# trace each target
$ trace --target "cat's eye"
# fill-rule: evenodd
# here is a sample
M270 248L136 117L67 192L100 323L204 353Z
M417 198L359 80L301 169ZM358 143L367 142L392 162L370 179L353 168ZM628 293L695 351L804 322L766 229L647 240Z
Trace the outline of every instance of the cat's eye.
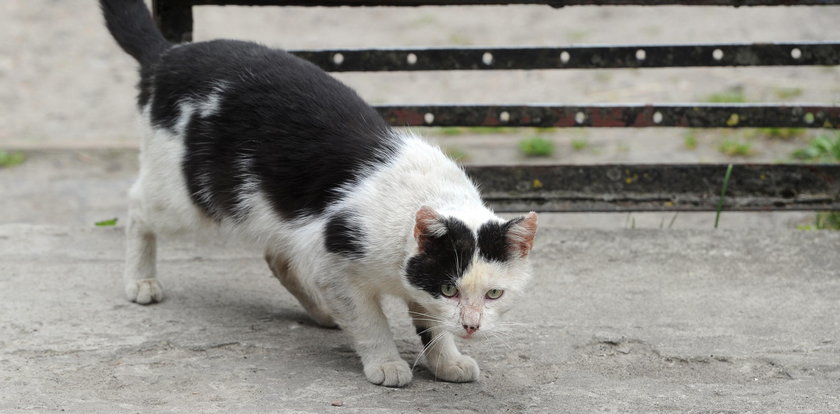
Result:
M441 292L444 296L449 297L453 297L458 294L458 289L452 284L444 284L442 285L441 286Z
M497 299L501 297L504 292L503 290L497 289L491 289L486 293L486 297L489 299Z

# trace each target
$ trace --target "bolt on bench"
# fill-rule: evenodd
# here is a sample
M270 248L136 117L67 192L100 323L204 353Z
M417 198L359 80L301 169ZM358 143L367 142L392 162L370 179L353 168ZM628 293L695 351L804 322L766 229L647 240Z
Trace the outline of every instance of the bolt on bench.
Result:
M525 70L556 69L840 65L840 42L800 42L792 43L747 43L497 48L416 48L289 51L332 72L351 71ZM484 199L498 212L512 212L533 210L545 212L717 211L727 164L609 164L605 165L466 166L467 173L481 186ZM614 105L403 105L375 106L387 121L396 126L601 127L654 127L727 128L757 127L840 128L840 106L820 105L734 104L687 103L683 104ZM735 164L726 191L724 210L749 211L840 210L840 164ZM192 41L192 6L209 5L300 6L373 6L538 5L556 7L583 5L840 6L840 0L525 0L515 1L485 0L153 0L154 14L166 38L176 42Z

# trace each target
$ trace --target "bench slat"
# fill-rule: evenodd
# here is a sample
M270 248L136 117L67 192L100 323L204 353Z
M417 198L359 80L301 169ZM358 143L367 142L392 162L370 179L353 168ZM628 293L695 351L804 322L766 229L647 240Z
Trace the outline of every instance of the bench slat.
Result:
M373 71L495 70L626 68L698 67L839 65L840 61L840 42L787 42L783 43L731 43L709 44L654 45L587 46L508 48L420 48L364 49L300 50L290 52L316 64L325 70L334 72Z
M840 128L840 106L756 104L698 104L648 104L630 105L608 104L574 105L383 105L374 106L390 124L397 126L494 126L517 127L678 127L711 128L760 127L824 128Z
M467 172L482 190L485 201L497 211L504 212L538 211L547 212L572 212L576 211L603 212L638 211L716 211L727 164L607 164L601 165L480 166L465 167ZM742 211L787 210L840 210L840 165L812 164L735 164L724 203L724 210Z

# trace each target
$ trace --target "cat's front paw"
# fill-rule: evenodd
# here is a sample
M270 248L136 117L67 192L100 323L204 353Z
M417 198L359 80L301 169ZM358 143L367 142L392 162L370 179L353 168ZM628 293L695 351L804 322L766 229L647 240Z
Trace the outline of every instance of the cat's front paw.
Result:
M127 282L125 289L125 293L128 300L143 305L159 302L163 299L163 291L160 282L156 279L144 279L140 280L134 280Z
M460 355L453 358L438 361L433 364L429 364L437 378L445 381L454 382L472 382L478 380L480 372L477 362L471 357L464 355Z
M396 361L388 361L380 363L372 363L364 367L364 372L368 380L374 384L390 387L402 387L408 384L412 378L412 373L410 368L406 361L400 359Z

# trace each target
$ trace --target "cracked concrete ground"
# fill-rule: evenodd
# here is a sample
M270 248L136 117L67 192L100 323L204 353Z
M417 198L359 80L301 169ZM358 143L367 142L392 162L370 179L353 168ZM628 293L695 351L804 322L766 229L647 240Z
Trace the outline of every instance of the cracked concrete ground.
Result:
M481 381L465 385L438 382L419 364L412 385L401 390L373 386L364 379L359 362L341 331L316 328L293 300L270 275L260 256L233 245L189 239L164 240L159 270L168 297L163 303L145 307L126 302L121 294L122 230L9 224L0 226L0 275L0 411L141 412L384 412L836 412L840 406L840 254L840 233L763 230L725 231L630 230L614 231L542 229L534 254L536 275L527 298L508 317L509 329L462 347L482 365ZM414 361L421 347L402 306L389 302L393 328L404 359Z

